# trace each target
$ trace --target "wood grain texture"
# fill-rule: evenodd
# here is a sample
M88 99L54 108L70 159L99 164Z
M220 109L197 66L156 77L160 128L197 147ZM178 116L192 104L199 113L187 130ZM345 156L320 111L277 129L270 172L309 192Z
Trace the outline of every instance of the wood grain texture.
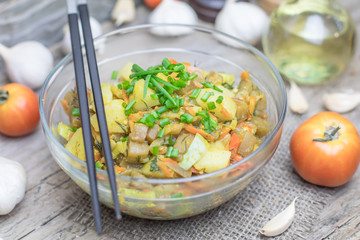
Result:
M121 223L116 221L112 210L104 206L101 207L103 222L107 223L102 236L97 236L91 211L87 211L90 205L89 196L78 187L57 165L50 154L40 125L34 133L20 138L10 138L0 135L0 155L20 162L26 170L28 179L25 199L8 215L0 217L0 239L6 240L21 239L29 240L36 239L44 239L48 240L61 239L141 239L150 228L159 229L164 226L170 229L174 229L173 239L192 239L196 237L200 239L205 239L219 231L223 232L222 239L250 239L245 235L240 235L238 229L226 229L226 223L214 221L216 217L220 218L235 201L231 201L223 205L223 208L206 216L214 217L207 219L202 216L195 216L195 220L202 221L209 225L208 233L199 233L196 225L191 225L185 220L158 222L150 221L124 216L125 221L132 224L132 230L127 229L127 236L123 231ZM359 170L352 180L347 184L335 190L330 190L326 193L334 194L324 203L324 208L317 215L313 216L314 222L313 226L300 236L295 236L291 239L322 239L337 240L348 239L352 240L360 239L360 174ZM349 85L353 82L359 82L360 70L360 56L358 48L355 58L348 70L341 78L342 83ZM358 34L360 31L360 8L358 0L344 0L340 2L348 8L356 24ZM256 211L260 212L268 206L264 205L270 201L279 201L279 199L272 200L272 196L262 195L263 199L257 199L253 197L260 193L252 193L249 201L263 201L262 208L249 208L248 211ZM139 18L136 23L145 22L148 12L145 8L140 8ZM0 2L0 16L4 13L4 3L10 9L11 5L24 0L15 0L10 4L6 2ZM51 48L57 59L61 58L58 44L54 44ZM113 29L111 22L106 22L103 26L106 32ZM7 80L3 72L0 76L0 86L6 84ZM4 25L0 17L0 38L10 39L1 33L1 29ZM183 236L177 234L180 227L187 229ZM329 90L340 86L336 83L325 87ZM157 239L161 239L162 232L157 230ZM255 221L248 224L250 230L252 224L260 224ZM349 117L354 119L355 113L350 113ZM294 224L302 225L296 218ZM258 184L265 184L259 177ZM360 126L358 121L356 124L358 131ZM56 1L49 1L50 6ZM45 0L37 2L44 4ZM25 36L19 33L18 37ZM259 236L258 239L266 239ZM316 106L320 108L318 102ZM249 213L245 211L244 215Z

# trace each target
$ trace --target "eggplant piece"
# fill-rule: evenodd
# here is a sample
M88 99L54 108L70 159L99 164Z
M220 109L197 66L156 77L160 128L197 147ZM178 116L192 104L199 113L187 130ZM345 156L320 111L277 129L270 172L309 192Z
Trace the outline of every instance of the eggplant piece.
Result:
M139 163L141 158L145 158L148 156L149 152L149 146L146 142L142 143L137 142L130 140L129 142L128 151L128 155L127 162L132 163Z
M142 143L144 142L147 135L148 130L148 126L147 126L143 124L136 123L132 131L129 135L130 140L137 142Z
M160 129L160 126L156 124L155 123L154 127L150 128L147 133L146 138L146 140L150 143L151 143L156 139Z

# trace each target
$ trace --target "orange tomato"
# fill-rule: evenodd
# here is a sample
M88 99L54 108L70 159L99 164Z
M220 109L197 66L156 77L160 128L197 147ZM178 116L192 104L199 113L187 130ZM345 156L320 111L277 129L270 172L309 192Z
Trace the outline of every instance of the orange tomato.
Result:
M292 136L290 143L290 152L295 169L302 178L311 183L322 186L333 187L342 185L349 181L355 172L360 162L360 138L356 129L350 121L341 115L333 112L322 112L315 115L302 123Z
M159 5L162 0L144 0L144 2L148 7L153 9Z
M20 84L12 83L4 86L0 88L0 133L10 136L20 136L28 134L32 132L36 128L38 124L40 119L39 110L39 104L37 95L31 89L24 86Z

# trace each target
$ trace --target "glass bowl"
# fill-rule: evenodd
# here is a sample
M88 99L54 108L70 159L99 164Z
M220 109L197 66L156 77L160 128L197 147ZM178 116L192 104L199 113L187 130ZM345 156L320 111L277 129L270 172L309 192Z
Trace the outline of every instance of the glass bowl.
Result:
M226 34L210 29L198 26L182 25L170 25L165 27L177 28L183 33L189 33L178 36L164 36L153 33L163 32L165 25L139 25L132 27L119 29L104 35L95 40L95 44L98 49L97 54L99 73L102 82L110 82L112 72L119 69L129 61L144 66L156 65L165 57L176 59L180 62L188 62L202 69L231 73L239 81L241 72L245 70L249 71L253 81L267 96L267 112L270 129L259 148L241 161L215 172L188 178L168 179L143 179L120 175L116 176L119 200L122 212L136 217L162 220L183 218L202 213L216 207L232 198L249 184L273 155L279 144L286 111L286 94L283 82L278 72L268 59L259 51L248 44ZM75 83L72 56L68 55L54 68L46 80L40 96L40 108L41 122L50 151L58 165L85 191L89 194L89 182L87 174L86 164L65 149L63 140L56 131L58 122L69 122L60 102L66 93L75 87ZM107 172L97 169L98 184L100 201L109 207L113 207ZM167 197L167 193L181 190L184 196L175 198Z

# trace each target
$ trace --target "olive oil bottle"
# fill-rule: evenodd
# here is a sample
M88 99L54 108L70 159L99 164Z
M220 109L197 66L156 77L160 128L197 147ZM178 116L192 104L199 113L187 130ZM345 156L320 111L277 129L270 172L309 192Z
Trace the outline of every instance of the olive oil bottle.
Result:
M289 0L284 2L272 13L270 25L268 31L263 37L263 48L265 53L285 78L303 84L318 84L332 79L342 73L348 66L354 54L356 45L356 32L354 24L350 16L346 10L334 0Z

